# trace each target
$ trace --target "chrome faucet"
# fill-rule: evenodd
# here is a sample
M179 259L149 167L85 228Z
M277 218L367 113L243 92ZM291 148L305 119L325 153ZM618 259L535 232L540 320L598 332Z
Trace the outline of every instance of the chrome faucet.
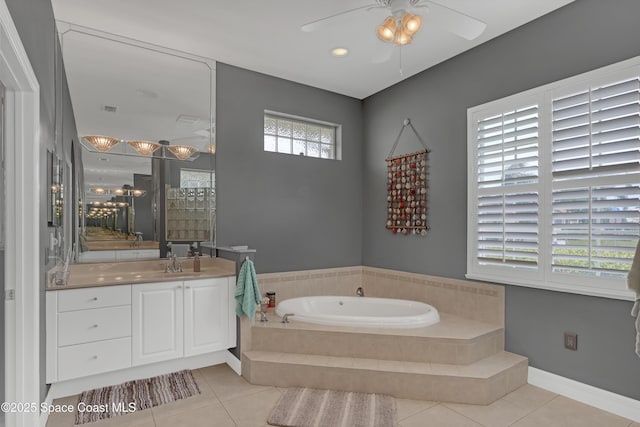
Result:
M364 291L362 287L358 287L356 291L357 296L362 297L364 297Z
M176 254L171 254L169 257L170 261L167 263L165 271L167 273L183 272L182 268L181 263L177 262L177 258Z
M294 316L296 314L292 313L285 313L282 318L281 323L290 323L288 319L288 317Z

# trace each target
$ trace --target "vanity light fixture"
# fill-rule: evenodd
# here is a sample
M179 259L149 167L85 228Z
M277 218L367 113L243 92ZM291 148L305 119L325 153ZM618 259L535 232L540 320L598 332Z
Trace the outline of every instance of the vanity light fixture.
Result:
M99 188L92 188L91 191L99 195L103 195L107 193L107 190L103 188L97 187Z
M124 189L120 188L117 188L112 190L112 193L116 195L116 196L120 196L124 195Z
M216 152L216 147L215 143L213 143L209 145L207 151L212 154L215 154Z
M140 154L144 156L149 156L154 152L162 146L157 143L149 141L139 140L134 140L126 142Z
M92 135L82 136L88 142L97 150L101 152L107 152L117 145L120 141L119 139L107 136Z
M181 160L185 160L189 158L193 153L197 151L197 149L193 147L189 146L179 145L165 147L176 157Z

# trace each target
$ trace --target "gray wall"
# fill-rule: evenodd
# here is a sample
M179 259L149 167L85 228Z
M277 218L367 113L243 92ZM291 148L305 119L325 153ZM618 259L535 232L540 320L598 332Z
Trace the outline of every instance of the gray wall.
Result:
M257 250L256 269L260 273L358 265L362 262L361 248L362 236L362 116L361 101L303 85L219 63L216 71L217 149L216 158L217 202L217 244L221 246L246 244ZM342 161L337 161L263 152L263 115L265 109L342 124Z
M50 2L41 0L5 0L23 44L40 87L40 139L34 149L39 151L41 162L39 171L34 171L40 178L40 188L46 188L46 157L47 149L55 152L70 167L72 154L72 141L78 141L75 122L61 59L54 48L58 42L55 32L55 25L53 11ZM50 228L47 227L46 206L46 192L42 191L39 195L41 207L40 223L35 225L40 227L40 246L36 251L41 274L40 285L40 350L41 398L44 402L47 388L44 382L45 362L45 272L54 265L55 261L49 258L48 245ZM72 224L70 203L65 208L66 224ZM69 168L65 173L65 188L71 188ZM66 244L71 245L69 229L60 231L67 238ZM55 255L60 255L65 252L61 247Z
M578 0L569 5L394 86L365 100L364 201L363 256L365 265L464 279L466 269L466 161L466 112L467 108L629 58L640 54L640 27L637 22L640 12L640 0ZM633 354L634 342L630 302L588 297L518 287L506 286L506 346L509 350L529 357L532 366L640 400L640 360ZM384 160L405 116L409 117L432 149L429 164L429 221L431 229L426 238L393 236L384 228L386 208L385 165ZM578 352L563 349L563 331L578 331ZM407 138L402 140L405 149L418 149L417 141Z

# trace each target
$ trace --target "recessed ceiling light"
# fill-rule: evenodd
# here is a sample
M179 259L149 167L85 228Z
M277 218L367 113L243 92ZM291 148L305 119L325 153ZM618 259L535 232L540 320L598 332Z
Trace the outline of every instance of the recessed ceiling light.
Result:
M346 56L349 52L347 48L339 47L335 48L331 51L331 52L333 56L335 56L339 57Z

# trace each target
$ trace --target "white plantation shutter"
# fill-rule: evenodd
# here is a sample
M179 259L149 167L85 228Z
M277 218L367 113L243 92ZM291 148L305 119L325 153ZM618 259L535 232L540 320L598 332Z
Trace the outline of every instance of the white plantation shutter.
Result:
M622 299L633 299L635 295L626 288L626 280L640 235L640 57L468 109L468 207L467 278Z
M637 76L586 89L578 93L552 99L552 161L553 179L552 206L552 272L605 277L618 277L624 279L630 266L640 231L640 96L640 80Z
M538 263L538 195L535 187L538 180L538 108L536 104L478 120L477 125L476 150L477 154L477 236L476 245L477 261L482 265L507 266L513 268L535 268Z

